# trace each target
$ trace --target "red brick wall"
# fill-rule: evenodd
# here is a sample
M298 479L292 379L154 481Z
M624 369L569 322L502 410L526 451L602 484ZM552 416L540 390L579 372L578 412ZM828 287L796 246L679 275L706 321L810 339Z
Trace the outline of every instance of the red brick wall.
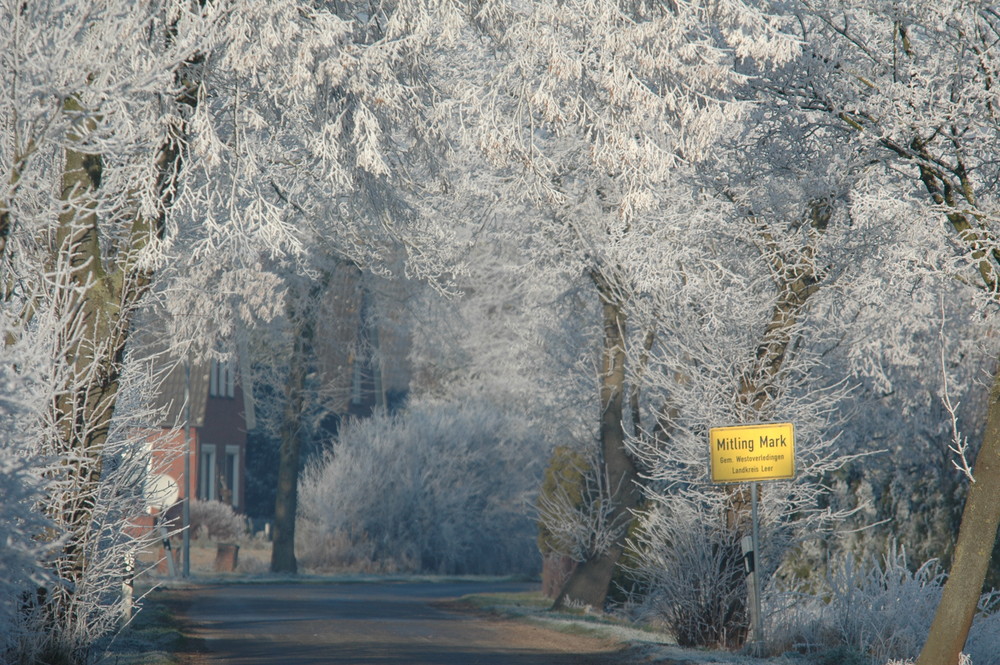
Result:
M158 430L146 436L151 446L151 464L150 469L153 474L167 473L177 481L179 490L178 499L183 499L187 494L187 485L184 481L185 447L184 430ZM198 435L198 428L190 428L190 443L192 452L190 460L192 479L196 479L198 472L198 457L197 453ZM191 486L193 491L197 491L195 484L192 480Z
M216 468L211 471L217 479L224 469L226 446L237 446L239 451L238 473L239 479L234 497L237 511L242 513L245 502L245 488L246 430L243 395L240 386L236 384L233 397L211 397L207 399L204 425L199 428L190 427L190 447L191 492L196 498L205 499L198 495L202 444L214 444L216 448ZM150 470L154 474L168 474L177 481L180 500L187 496L187 485L184 481L184 463L185 440L183 431L157 430L146 435L152 449ZM219 490L220 486L216 481L217 498L221 498Z

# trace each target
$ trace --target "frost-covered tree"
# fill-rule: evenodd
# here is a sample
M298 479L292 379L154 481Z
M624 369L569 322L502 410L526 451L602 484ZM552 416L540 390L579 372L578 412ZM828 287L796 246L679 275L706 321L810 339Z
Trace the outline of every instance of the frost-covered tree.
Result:
M52 526L46 533L56 549L50 560L51 581L34 600L26 598L21 610L36 614L41 641L24 649L41 649L42 657L84 659L92 640L115 625L118 608L108 601L119 591L129 545L121 541L137 507L126 476L134 471L125 423L115 418L123 377L125 349L134 312L148 289L162 251L168 211L176 196L184 117L193 100L185 71L193 64L208 18L183 4L107 3L101 6L4 3L2 10L4 71L0 103L3 107L0 207L4 239L2 285L7 354L22 345L31 347L41 362L31 368L42 408L26 433L28 452L48 462L43 472L48 482L39 507Z
M744 484L717 487L708 482L705 449L708 427L726 424L789 421L796 425L796 479L764 484L761 505L763 579L768 580L795 543L827 533L842 515L822 507L822 477L848 460L834 442L842 423L836 409L850 391L844 376L828 369L827 350L837 347L856 325L848 291L872 264L869 229L849 216L846 195L865 161L855 154L846 131L814 131L811 136L797 133L794 121L758 105L751 109L742 131L717 144L717 159L705 164L704 187L718 192L717 212L676 237L700 249L686 254L675 278L650 280L660 286L629 306L634 317L656 322L657 336L646 345L633 344L633 367L640 367L644 390L632 409L648 415L632 418L639 425L627 441L643 466L649 500L634 538L633 566L647 610L664 616L683 643L739 645L748 630L739 539L749 531L749 488ZM832 164L822 173L811 172L819 154Z
M560 260L567 271L586 275L599 295L605 339L602 365L593 372L601 382L603 469L617 511L609 520L620 527L639 502L634 464L623 451L628 429L634 429L635 447L662 457L658 472L668 473L664 440L687 438L696 460L699 430L716 419L739 421L768 419L783 413L804 422L803 435L820 439L831 418L837 380L823 374L823 342L835 347L849 322L845 287L878 263L875 255L853 256L866 246L858 239L878 234L849 211L853 184L862 179L868 156L843 127L818 132L805 114L792 116L758 103L770 77L756 90L740 84L760 75L759 64L786 61L795 46L775 32L768 16L734 4L673 7L661 14L618 4L550 7L539 5L524 13L497 3L476 13L474 28L492 38L490 77L477 78L475 65L484 55L467 42L458 48L471 92L454 94L466 116L462 138L479 147L504 170L498 190L538 211L537 239L551 251L534 265ZM599 605L618 543L581 565L566 597ZM696 179L691 166L711 170L710 158L738 147L755 151L734 168L755 174L756 180L714 182ZM723 145L718 139L725 129L737 131L741 112L755 124L770 114L783 115L785 126L769 124L746 146ZM724 502L712 510L730 514L730 527L745 519L746 496L738 491L720 494ZM809 454L805 467L816 473L832 468L829 438ZM763 38L752 50L726 30L755 21ZM829 160L830 166L816 174L795 144L812 136L809 158ZM666 56L688 53L682 45L698 43L709 67ZM764 142L766 132L790 131L784 146ZM799 497L785 505L808 505L815 497L804 482ZM718 392L695 397L691 384L698 381ZM597 570L586 593L571 588ZM727 323L717 312L740 312ZM712 25L731 40L717 41ZM730 343L700 344L706 338ZM813 393L818 384L832 392ZM830 214L839 215L831 232ZM678 311L688 320L669 319ZM670 97L679 90L691 97Z
M381 26L382 16L340 17L326 7L309 3L165 2L3 4L0 15L4 75L0 79L0 251L6 355L19 345L31 347L44 361L38 367L39 403L47 405L29 430L29 451L58 463L43 469L48 481L41 505L58 551L52 560L53 581L36 600L51 650L81 661L93 640L113 625L116 573L132 545L119 540L138 505L123 487L134 467L121 461L133 453L134 429L142 412L141 400L124 399L153 389L123 380L130 361L142 362L140 346L125 356L138 310L152 297L176 325L165 335L182 350L192 341L227 333L228 320L264 316L276 301L254 285L264 259L301 256L316 238L335 237L342 241L328 252L357 246L366 221L418 252L414 236L385 205L367 217L354 214L384 188L377 182L358 196L353 178L378 180L390 170L383 148L392 145L392 117L407 117L412 90L392 76L401 57L390 46L373 55L353 38ZM410 264L418 272L430 261ZM370 108L384 109L377 120Z
M742 110L731 94L740 77L732 66L735 57L753 56L763 61L785 61L796 49L767 14L740 2L651 5L611 2L517 4L496 2L467 7L469 29L490 41L461 37L451 51L462 81L447 89L464 122L458 138L484 152L503 172L502 198L524 202L538 211L540 227L567 272L585 276L601 306L602 350L596 368L601 475L606 475L613 523L621 527L641 499L635 466L624 445L626 384L627 304L642 292L638 271L660 250L676 253L669 226L658 221L667 209L697 211L699 197L683 179ZM602 606L615 563L625 546L623 527L609 547L580 563L559 600Z
M414 183L413 171L433 175L434 165L429 146L437 140L426 110L429 94L420 74L421 33L430 27L401 22L394 7L363 3L273 3L233 17L236 36L218 56L219 79L212 82L227 94L208 99L214 133L205 137L217 159L206 163L206 176L227 192L229 215L222 221L246 226L245 209L259 211L264 220L274 219L273 230L283 234L290 249L287 255L267 257L262 268L287 296L281 315L286 326L276 347L290 350L286 356L267 359L280 366L291 360L282 392L281 445L273 569L294 571L294 521L303 418L312 399L305 395L312 333L318 324L319 298L327 292L329 277L345 265L382 275L401 274L422 279L443 274L444 249L453 246L446 226L415 214L410 197L424 185Z
M995 49L1000 24L996 8L988 4L962 1L933 3L916 0L885 5L865 2L797 3L796 10L808 56L775 88L782 97L820 109L858 132L882 151L880 188L873 190L882 201L896 192L907 198L919 193L923 200L915 219L949 234L955 253L966 261L964 269L943 261L940 270L980 284L984 291L978 300L992 310L997 293L995 169L997 134L994 82L998 71ZM935 621L919 663L957 663L976 605L995 540L1000 516L996 494L1000 485L995 398L991 397L989 411L955 550L954 560ZM927 249L914 243L911 249L922 253Z

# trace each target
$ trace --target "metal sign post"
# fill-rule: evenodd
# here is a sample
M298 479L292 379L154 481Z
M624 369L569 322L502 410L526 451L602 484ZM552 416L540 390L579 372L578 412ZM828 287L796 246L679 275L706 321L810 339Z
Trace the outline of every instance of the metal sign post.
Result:
M794 426L790 423L767 423L751 425L711 428L709 432L711 480L716 483L750 482L751 491L751 537L743 537L742 544L747 580L752 632L752 655L760 657L763 647L763 636L761 598L761 579L758 502L758 482L764 480L791 479L795 474L794 445Z
M192 491L191 474L190 410L190 399L191 369L189 359L185 358L185 367L184 410L184 443L185 447L184 462L185 495L183 501L182 526L183 530L182 537L183 556L182 573L184 578L190 577L190 507Z
M754 481L751 485L752 524L752 552L754 573L751 582L752 594L753 647L752 652L754 656L758 657L762 656L763 638L761 603L761 590L759 556L759 546L758 495L758 483Z

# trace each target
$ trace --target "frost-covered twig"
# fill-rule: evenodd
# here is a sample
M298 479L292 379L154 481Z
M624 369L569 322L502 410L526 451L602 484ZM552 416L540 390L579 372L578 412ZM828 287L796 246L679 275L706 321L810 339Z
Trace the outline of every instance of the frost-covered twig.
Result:
M940 343L940 364L942 379L941 400L945 409L949 416L951 428L951 441L948 449L958 457L952 460L952 465L966 476L972 484L976 482L967 455L969 448L968 439L960 433L958 422L957 410L960 403L953 403L950 396L946 357L947 347L947 340L945 332L945 325L944 304L942 299L941 305L942 315L939 331Z

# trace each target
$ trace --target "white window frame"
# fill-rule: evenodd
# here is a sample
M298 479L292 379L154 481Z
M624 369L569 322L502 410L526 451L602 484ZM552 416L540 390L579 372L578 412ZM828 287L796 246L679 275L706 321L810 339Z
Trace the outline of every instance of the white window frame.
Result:
M218 374L218 362L214 358L211 362L210 371L210 379L209 394L212 398L218 396L219 389Z
M224 397L233 398L235 395L235 371L226 363L222 363L215 360L211 360L209 395L212 397Z
M240 471L240 446L236 445L226 445L225 450L225 468L224 472L227 473L230 469L230 459L232 463L231 469L232 473L232 482L229 488L231 495L231 504L234 508L239 506Z
M198 496L200 500L207 501L216 500L217 496L216 476L217 474L217 452L215 444L203 444L200 445L199 463Z

